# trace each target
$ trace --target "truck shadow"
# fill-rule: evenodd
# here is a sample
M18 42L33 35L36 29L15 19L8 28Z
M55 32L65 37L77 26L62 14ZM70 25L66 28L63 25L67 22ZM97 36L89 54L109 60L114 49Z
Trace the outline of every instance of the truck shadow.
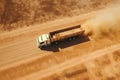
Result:
M60 50L61 49L62 49L72 46L83 43L91 40L86 36L83 36L79 37L75 37L70 39L72 40L68 39L57 42L59 44L52 43L52 45L42 48L41 50L43 50L55 52L59 52ZM75 38L75 39L74 40L74 38Z

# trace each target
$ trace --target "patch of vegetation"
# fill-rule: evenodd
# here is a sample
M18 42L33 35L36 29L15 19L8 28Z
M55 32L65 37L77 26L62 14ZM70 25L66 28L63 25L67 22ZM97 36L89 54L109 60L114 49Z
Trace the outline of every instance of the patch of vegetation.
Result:
M105 6L105 5L110 3L114 0L0 0L0 24L3 26L0 26L0 29L7 30L11 30L20 27L27 26L39 23L42 23L47 21L56 19L65 17L77 15L94 10L95 9L101 8Z

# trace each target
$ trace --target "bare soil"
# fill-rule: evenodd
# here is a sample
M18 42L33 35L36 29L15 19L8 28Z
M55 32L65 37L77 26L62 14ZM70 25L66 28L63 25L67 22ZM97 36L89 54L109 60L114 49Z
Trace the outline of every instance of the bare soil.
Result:
M120 35L119 37L120 29L119 25L120 18L119 13L119 9L118 5L116 10L116 8L110 9L110 15L107 13L108 14L110 18L106 17L101 20L98 15L106 13L104 9L99 9L92 12L91 12L77 16L60 19L53 21L48 22L46 23L33 25L29 27L19 28L15 30L9 32L7 31L0 34L0 80L119 80L120 78ZM81 24L83 29L87 30L86 35L87 36L77 38L77 39L69 41L65 41L57 45L54 45L47 48L43 50L37 48L36 42L36 38L41 34L60 29L72 26L79 25L77 24ZM92 27L90 23L92 23L97 20L97 23L93 23ZM101 23L105 21L104 25ZM90 33L92 32L93 33L89 35L89 31ZM84 28L85 24L87 26ZM111 27L110 25L112 25L112 29ZM100 26L97 25L99 24Z

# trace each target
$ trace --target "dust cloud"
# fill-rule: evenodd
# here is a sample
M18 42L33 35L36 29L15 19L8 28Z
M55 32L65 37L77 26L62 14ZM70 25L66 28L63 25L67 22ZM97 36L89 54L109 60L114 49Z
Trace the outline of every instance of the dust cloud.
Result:
M85 22L82 26L85 30L85 34L94 39L105 38L107 38L105 37L113 39L118 38L119 40L120 36L119 33L120 35L120 5L119 7L118 3L115 5L113 5L106 8L98 13L97 16L96 16L89 20Z

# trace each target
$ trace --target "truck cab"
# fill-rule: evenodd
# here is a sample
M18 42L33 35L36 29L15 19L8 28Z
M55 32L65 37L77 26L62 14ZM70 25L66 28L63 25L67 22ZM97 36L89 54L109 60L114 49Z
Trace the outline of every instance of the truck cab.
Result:
M38 48L41 48L45 46L50 45L50 34L49 33L47 34L43 34L38 37L37 42Z

